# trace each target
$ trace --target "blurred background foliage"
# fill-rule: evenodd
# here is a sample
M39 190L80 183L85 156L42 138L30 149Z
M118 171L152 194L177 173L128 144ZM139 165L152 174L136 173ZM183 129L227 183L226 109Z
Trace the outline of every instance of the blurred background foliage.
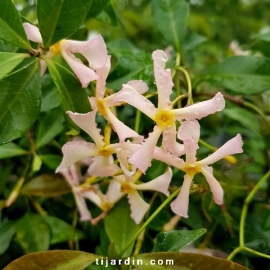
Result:
M270 54L270 0L191 0L187 26L181 52L181 63L189 71L193 84L195 101L207 99L219 90L227 96L225 109L200 121L202 139L217 148L237 133L241 133L244 140L244 153L235 157L237 161L234 165L225 160L214 165L215 175L220 180L225 192L225 207L221 208L213 203L209 189L203 195L190 195L189 218L180 220L176 225L176 229L191 229L206 228L208 232L195 243L196 247L219 249L227 254L239 245L239 222L244 200L257 182L270 168L269 134L270 86L251 94L247 91L239 90L237 82L231 87L222 87L213 79L206 78L221 63L238 53L231 46L233 41L237 42L241 53L251 56L263 57L265 66L268 65ZM42 80L43 99L40 116L29 132L9 145L9 154L0 150L0 239L0 268L25 253L49 249L62 249L75 248L104 255L108 253L109 239L105 232L103 221L96 226L79 222L73 197L62 178L52 174L62 159L61 146L73 135L78 133L65 122L59 107L59 94L50 76L46 73ZM108 81L108 87L119 90L122 84L133 78L142 79L148 83L151 91L155 91L153 76L151 54L153 50L160 49L171 51L170 67L174 66L176 53L160 31L153 18L152 10L153 0L93 0L92 6L84 25L70 39L83 40L97 32L102 34L113 57L113 66ZM257 194L249 210L246 226L246 246L266 254L270 254L270 186L268 181ZM151 223L145 234L142 252L150 252L153 247L153 240L173 215L168 205ZM240 253L233 259L252 269L270 269L269 260L246 253ZM34 0L13 0L24 19L37 24ZM28 170L20 196L11 206L6 206L6 201L20 178ZM119 111L119 118L134 128L135 110L128 105ZM164 171L166 165L154 162L144 179L152 179ZM250 80L245 63L240 61L232 68L237 71L243 69L243 80L248 80L250 88L258 89ZM265 68L259 71L257 79L269 83L270 69ZM181 184L183 174L175 169L171 190ZM150 120L142 116L140 131L147 136L149 130ZM16 47L0 41L0 50L9 52L16 51ZM164 199L162 195L157 195L151 208L152 213ZM202 158L212 152L201 143L199 153ZM94 217L101 213L93 204L88 204ZM186 84L184 77L180 77L181 92L186 93ZM196 176L195 181L206 188L204 177ZM44 210L48 214L45 220L40 217ZM87 91L91 95L94 86L92 84ZM36 180L36 186L29 184L32 179ZM83 132L79 135L90 139ZM57 230L63 232L59 237ZM60 57L58 61L65 65ZM152 194L146 194L150 199ZM44 177L50 179L45 182Z

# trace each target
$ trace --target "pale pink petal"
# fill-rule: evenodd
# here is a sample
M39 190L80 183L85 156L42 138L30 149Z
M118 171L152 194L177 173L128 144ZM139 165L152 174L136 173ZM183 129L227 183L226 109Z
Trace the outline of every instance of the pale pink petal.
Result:
M180 192L175 200L170 205L173 212L178 215L183 217L188 218L188 210L189 198L190 188L192 181L193 177L189 176L190 175L185 175L184 177L184 181L182 186Z
M189 139L191 140L185 140L184 142L184 146L186 157L186 163L189 165L194 166L196 162L196 152L199 147L197 141L193 138Z
M184 146L176 141L176 128L174 123L172 126L168 127L164 130L162 136L163 134L162 144L163 148L171 153L176 156L180 156L184 154L185 153Z
M188 140L189 140L192 138L194 138L198 143L200 136L200 126L198 121L197 120L193 120L191 121L187 121L183 122L179 128L178 133L178 138L183 141Z
M142 95L143 94L147 92L148 91L148 87L146 83L144 81L140 80L132 80L130 81L126 84L130 86L134 89L140 94Z
M150 206L150 205L143 200L137 191L135 191L131 194L128 194L128 200L130 205L131 213L131 218L136 222L134 223L139 224L148 210Z
M67 51L75 53L79 53L83 55L87 60L89 62L89 66L92 68L96 69L100 68L105 65L107 58L107 52L106 45L101 35L98 35L88 41L82 41L66 40L62 42L62 47Z
M151 102L146 98L137 92L137 91L127 84L124 84L122 90L121 90L115 95L114 102L125 102L131 105L139 110L145 114L153 120L157 112L157 110L154 106L152 102Z
M77 58L71 53L64 51L66 50L61 50L61 54L75 74L78 78L81 83L83 88L86 88L89 84L91 81L96 80L98 79L98 75L93 70L86 66Z
M106 195L105 194L108 203L113 203L113 204L117 202L121 197L123 197L125 193L121 192L121 185L118 181L114 180L112 180L109 185Z
M98 109L97 106L97 101L95 97L90 97L88 98L90 103L90 104L93 111Z
M39 30L38 27L35 26L28 23L23 23L23 26L26 33L28 39L34 42L42 44L43 43L41 35Z
M171 105L170 96L172 93L173 81L172 83L171 70L169 69L165 69L165 65L168 59L166 55L163 51L159 50L153 52L152 57L154 61L154 70L155 80L158 91L158 108L161 109L169 109L170 103Z
M76 186L79 184L77 183L75 178L75 180L74 180L70 172L70 169L68 168L64 168L60 170L59 169L58 173L62 174L68 183L71 187Z
M162 132L162 128L161 130L158 126L155 126L153 132L149 134L149 136L138 150L137 150L130 156L129 161L133 165L144 173L151 164L151 161L153 157L154 150L156 146L158 140Z
M180 120L184 119L189 120L200 119L216 112L219 111L223 110L225 106L225 101L222 94L221 93L217 93L212 99L205 101L200 102L183 108L177 109L172 110L178 120Z
M92 219L92 217L90 211L89 211L85 201L84 198L79 195L80 194L73 193L74 195L75 201L77 206L80 213L80 220L83 221L87 221Z
M130 165L128 161L128 151L125 149L121 149L121 150L117 152L117 158L120 164L120 166L123 171L125 175L130 176L134 175L134 174L136 170L135 166L131 166L133 167L130 169Z
M212 164L217 161L225 157L226 156L243 152L242 146L243 144L242 139L240 134L237 134L236 136L227 142L213 153L206 158L196 163L198 164L204 166L202 165L207 165Z
M130 185L133 187L137 189L138 190L152 190L160 192L167 196L169 196L169 192L168 189L172 176L172 172L171 168L168 168L168 169L165 173L150 181L142 184L136 185Z
M40 76L42 77L44 74L47 68L47 64L46 61L45 61L42 59L40 59Z
M204 175L210 187L210 189L213 195L214 202L219 205L221 205L223 202L223 190L220 184L215 178L213 175L213 170L212 168L207 166L203 166L201 169L202 174Z
M85 114L74 113L70 111L67 112L70 117L76 125L82 129L93 139L95 143L99 148L103 146L104 146L103 136L99 134L101 130L97 128L97 125L95 120L96 114L96 110L95 110Z
M77 141L73 142L69 142L65 144L62 148L63 155L63 159L61 163L57 169L56 168L56 172L58 172L64 168L66 168L70 166L76 162L86 157L95 156L98 154L98 150L95 144L82 141L79 142Z
M172 166L181 170L185 167L185 162L181 159L175 156L163 149L158 147L155 147L153 157L155 159L163 162L170 166Z
M98 207L102 208L102 201L100 197L101 196L99 196L91 190L89 191L83 192L82 190L81 195L82 197L83 195L83 197L88 199L98 206Z
M110 110L111 109L106 109L106 116L108 121L111 125L113 129L117 134L119 138L119 141L122 142L127 138L138 138L140 142L141 141L143 140L143 137L141 136L136 132L127 126L116 117Z
M107 58L106 62L104 66L96 70L96 72L99 77L97 81L96 82L96 97L98 100L103 98L105 94L106 88L106 80L111 68L111 56L108 55Z
M118 172L120 168L115 164L113 162L112 156L109 157L109 158L102 156L97 156L93 158L93 161L88 170L89 175L104 177L108 176L112 176L117 172Z

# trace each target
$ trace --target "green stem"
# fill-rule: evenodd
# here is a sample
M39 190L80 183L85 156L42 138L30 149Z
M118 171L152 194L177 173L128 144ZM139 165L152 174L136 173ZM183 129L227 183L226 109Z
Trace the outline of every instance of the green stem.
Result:
M140 122L141 118L141 111L140 110L136 110L135 126L134 131L135 129L135 132L139 133Z
M254 250L246 247L244 247L243 250L244 250L255 255L261 256L262 257L270 259L270 255L265 254Z
M240 247L235 248L232 252L231 252L227 258L227 260L232 260L234 256L242 250L242 248Z
M181 67L176 68L181 71L185 76L187 82L188 90L189 97L188 98L188 105L192 105L193 104L192 93L192 87L190 78L188 72L183 68Z
M181 188L179 188L169 196L157 209L146 221L137 232L136 232L128 243L123 250L119 253L119 257L122 257L125 252L129 247L136 239L140 234L149 224L163 208L180 192Z

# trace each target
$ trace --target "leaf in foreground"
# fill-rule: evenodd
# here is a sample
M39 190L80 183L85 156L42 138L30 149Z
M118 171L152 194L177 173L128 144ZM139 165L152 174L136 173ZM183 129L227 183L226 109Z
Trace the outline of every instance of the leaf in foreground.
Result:
M100 256L93 254L79 251L61 250L55 250L49 251L28 254L17 259L4 268L3 270L32 270L36 269L49 270L55 269L53 270L79 270L83 269L94 262Z

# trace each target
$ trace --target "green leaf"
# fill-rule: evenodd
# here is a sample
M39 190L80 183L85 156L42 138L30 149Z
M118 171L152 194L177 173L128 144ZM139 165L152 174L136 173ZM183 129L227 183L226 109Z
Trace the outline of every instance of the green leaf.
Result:
M39 63L37 59L35 59L27 66L5 77L0 83L1 94L0 97L0 145L4 144L21 136L32 126L39 114L41 103L41 93L40 80Z
M116 26L117 24L117 18L114 10L113 7L110 2L109 2L99 14L95 16L95 19L99 20L99 21L107 23L111 25Z
M64 126L63 125L64 119L62 115L60 110L55 110L53 110L48 114L47 114L45 118L41 121L39 126L36 141L36 149L38 149L43 146L50 142L53 138L63 131ZM60 111L60 115L59 112L59 111Z
M43 196L50 197L68 193L71 191L70 187L67 183L63 176L60 174L43 174L31 180L24 185L22 189L22 194L39 196Z
M0 146L0 159L3 159L18 156L22 155L26 155L30 153L19 146L12 142L11 142L4 145Z
M31 47L23 27L20 15L15 6L11 0L1 0L0 24L0 39L1 39L18 47L29 50Z
M63 250L52 250L54 251L36 252L38 253L28 254L17 259L4 268L3 270L30 270L37 269L37 265L41 270L81 270L91 264L101 256L93 254L79 251Z
M186 270L190 270L211 269L226 270L230 269L237 270L249 270L245 267L228 260L218 258L200 254L185 253L173 252L158 252L156 253L152 253L140 254L133 257L130 260L133 264L139 270L165 270L169 269Z
M253 39L262 40L268 42L270 42L270 32L267 33L260 34L256 34L252 36Z
M70 240L77 239L75 240L81 239L85 237L84 233L76 229L72 226L58 218L51 216L45 215L47 216L43 216L43 217L49 226L50 226L51 234L50 244L55 244Z
M84 21L91 5L91 1L79 0L63 0L59 1L51 0L37 0L37 12L39 24L39 28L42 36L43 42L44 47L47 48L52 45L61 40L68 37L74 33L81 25Z
M236 93L241 94L258 94L270 88L270 61L265 58L261 57L245 56L236 56L226 60L210 70L206 76L199 81L206 81L217 87L222 87L230 90Z
M177 52L181 52L182 45L182 41L185 33L188 14L189 12L189 6L188 1L184 0L177 0L179 1L171 0L152 0L152 5L153 17L155 24L157 28L163 35L166 40L174 46Z
M58 167L62 160L62 156L58 155L53 155L50 154L46 155L39 155L39 156L44 164L45 164L50 168L54 170Z
M167 232L162 232L157 235L157 241L154 246L153 251L153 252L178 251L182 248L191 243L206 232L208 230L204 229L200 229L196 230L192 230L188 231L189 230L183 230L179 231L175 230Z
M87 19L93 18L94 17L100 13L104 8L105 7L110 3L110 0L92 0L92 4L90 9L87 15Z
M79 129L65 112L69 111L80 113L88 113L91 109L90 104L86 92L86 90L81 88L81 85L78 79L70 72L67 69L53 61L48 59L47 62L50 73L54 81L57 86L61 96L61 107L63 111L65 118L72 127Z
M104 223L105 221L105 228L110 240L114 242L117 253L119 253L125 248L129 241L138 230L140 226L136 224L130 216L130 207L126 199L122 199L109 213L105 218ZM129 255L132 251L132 246L125 252L125 256Z
M2 224L1 223L0 230L0 255L6 252L6 251L10 245L10 243L15 233L15 222L13 221L8 221Z
M13 70L16 66L22 62L25 58L30 57L28 54L18 53L12 53L0 52L0 63L1 67L0 72L0 80Z
M16 227L16 239L24 251L25 253L29 253L34 252L47 250L49 248L50 240L50 233L49 228L46 222L41 215L33 214L29 214L27 213L17 222Z

